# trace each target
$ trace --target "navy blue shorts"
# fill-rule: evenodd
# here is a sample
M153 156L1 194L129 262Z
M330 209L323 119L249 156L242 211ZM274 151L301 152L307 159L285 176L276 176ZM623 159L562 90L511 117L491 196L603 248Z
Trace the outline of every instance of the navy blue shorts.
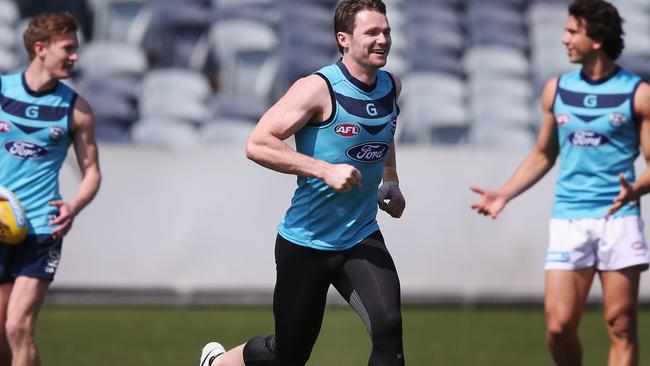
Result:
M19 245L12 245L0 243L0 284L9 283L14 281L16 277L21 276L33 277L48 281L52 281L59 264L60 260L62 245L62 238L54 238L48 234L43 235L28 235L26 239Z

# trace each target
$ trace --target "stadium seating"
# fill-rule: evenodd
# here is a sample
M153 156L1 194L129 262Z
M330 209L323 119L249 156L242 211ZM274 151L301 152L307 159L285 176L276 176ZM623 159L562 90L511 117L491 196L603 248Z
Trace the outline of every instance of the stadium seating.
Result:
M82 40L79 61L73 84L92 102L98 122L98 138L102 141L165 144L171 131L178 131L184 143L241 143L250 127L292 83L339 58L332 27L334 0L88 0L94 19L92 39ZM575 69L568 61L561 41L569 0L390 0L386 2L393 43L386 69L404 80L398 142L421 144L522 145L533 143L540 115L537 101L547 78ZM643 77L650 77L650 3L646 0L619 0L616 4L625 20L626 48L618 63ZM28 63L21 36L26 24L24 10L34 14L34 2L20 3L14 0L0 0L0 73L22 68ZM47 9L58 6L64 11L74 5L52 1ZM75 9L85 9L84 0L74 2ZM150 132L155 136L149 139L142 134Z
M22 47L22 42L16 32L16 26L19 20L19 10L16 3L10 0L0 0L0 73L4 73L14 71L19 65L20 61L17 54L18 47Z

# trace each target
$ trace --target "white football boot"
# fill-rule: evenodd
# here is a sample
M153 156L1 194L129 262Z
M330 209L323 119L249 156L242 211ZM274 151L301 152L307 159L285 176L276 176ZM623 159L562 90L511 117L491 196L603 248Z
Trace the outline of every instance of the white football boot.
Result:
M200 357L199 366L210 366L211 362L218 356L226 352L225 351L224 347L220 344L216 342L210 342L203 347L202 352Z

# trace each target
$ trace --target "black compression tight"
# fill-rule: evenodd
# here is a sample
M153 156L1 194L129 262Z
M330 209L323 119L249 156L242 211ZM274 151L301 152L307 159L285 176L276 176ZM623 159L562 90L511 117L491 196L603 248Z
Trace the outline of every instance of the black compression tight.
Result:
M274 297L275 336L261 336L251 339L244 348L244 358L247 366L303 366L308 360L321 327L329 285L333 285L360 316L367 328L372 340L372 350L368 365L373 366L404 366L402 340L402 324L400 308L400 285L393 261L385 246L381 233L377 231L350 249L343 251L325 251L312 249L294 244L278 236L275 249L277 276Z

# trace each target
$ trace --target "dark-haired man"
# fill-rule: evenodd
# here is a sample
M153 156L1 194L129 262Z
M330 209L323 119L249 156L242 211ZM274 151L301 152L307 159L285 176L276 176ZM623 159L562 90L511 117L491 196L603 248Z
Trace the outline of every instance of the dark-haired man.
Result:
M360 315L370 334L373 346L368 365L404 366L399 281L392 258L388 252L376 221L377 206L394 217L401 217L405 202L398 185L393 138L398 110L396 101L400 86L399 81L380 69L385 65L391 44L390 31L382 0L344 0L338 5L335 16L335 34L343 56L340 61L296 82L282 98L263 116L250 136L246 151L249 158L270 169L298 176L298 186L291 205L279 227L275 250L277 276L274 297L275 336L256 336L245 344L227 352L215 341L204 346L199 366L252 366L261 365L302 366L307 362L321 326L328 288L332 285ZM282 142L293 134L296 140L296 151Z
M622 21L615 7L603 0L576 0L570 7L562 42L566 47L570 62L582 65L581 69L549 80L542 93L543 122L535 148L505 184L495 192L472 187L482 198L471 207L480 213L495 218L508 202L534 184L550 170L559 154L560 164L550 228L549 245L546 260L545 308L547 325L547 342L556 365L580 365L582 353L577 331L580 319L594 275L598 273L603 287L605 321L610 340L609 365L634 365L638 364L637 303L640 273L648 268L648 254L639 207L639 198L650 190L650 170L646 169L635 183L634 162L640 147L646 161L650 161L650 86L635 75L617 66L615 62L624 48Z

